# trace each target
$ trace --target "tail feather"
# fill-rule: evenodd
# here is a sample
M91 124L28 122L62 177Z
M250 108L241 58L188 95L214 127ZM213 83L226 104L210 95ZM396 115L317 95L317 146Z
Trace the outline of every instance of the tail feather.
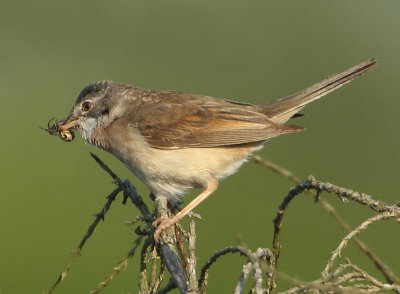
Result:
M318 83L317 83L306 89L297 93L282 99L274 101L265 105L261 106L261 111L267 115L272 121L282 123L286 122L288 120L299 111L307 104L329 93L356 78L357 77L362 75L374 67L376 63L376 59L369 59L357 65L338 74L336 74Z

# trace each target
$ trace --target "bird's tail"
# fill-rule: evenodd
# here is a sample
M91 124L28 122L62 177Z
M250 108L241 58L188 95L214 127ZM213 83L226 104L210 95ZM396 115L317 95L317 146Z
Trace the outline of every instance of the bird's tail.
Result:
M273 122L284 123L299 111L307 104L325 95L349 82L357 77L362 75L374 67L376 63L376 59L369 59L351 68L327 78L321 82L317 83L302 91L282 99L271 102L262 106L262 112L266 114Z

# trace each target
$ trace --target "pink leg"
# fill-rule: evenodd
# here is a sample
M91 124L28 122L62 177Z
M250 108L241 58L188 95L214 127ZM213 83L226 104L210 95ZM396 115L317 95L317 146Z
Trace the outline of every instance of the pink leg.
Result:
M193 209L212 194L218 187L218 183L217 179L213 178L207 183L207 188L197 196L191 202L175 215L169 218L158 218L152 223L153 227L157 227L157 228L154 234L154 238L157 243L161 233L161 231L177 223L178 222Z

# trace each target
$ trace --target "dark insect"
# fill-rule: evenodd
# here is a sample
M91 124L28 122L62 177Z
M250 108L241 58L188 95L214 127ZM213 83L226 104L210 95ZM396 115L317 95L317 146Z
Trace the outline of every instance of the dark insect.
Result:
M59 126L59 121L57 121L54 117L50 119L47 125L48 128L47 129L42 127L39 127L43 130L47 132L51 135L57 135L63 140L68 142L72 141L75 137L75 135L73 131L71 130L61 130ZM51 123L54 122L54 124Z

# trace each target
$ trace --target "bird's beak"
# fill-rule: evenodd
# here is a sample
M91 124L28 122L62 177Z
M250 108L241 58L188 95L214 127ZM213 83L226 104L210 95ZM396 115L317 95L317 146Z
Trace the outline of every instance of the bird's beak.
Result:
M50 127L51 119L48 124L48 129L44 129L51 135L59 135L60 138L65 141L71 141L74 139L75 135L73 130L78 124L81 119L81 117L68 117L65 119L57 121L52 125Z

